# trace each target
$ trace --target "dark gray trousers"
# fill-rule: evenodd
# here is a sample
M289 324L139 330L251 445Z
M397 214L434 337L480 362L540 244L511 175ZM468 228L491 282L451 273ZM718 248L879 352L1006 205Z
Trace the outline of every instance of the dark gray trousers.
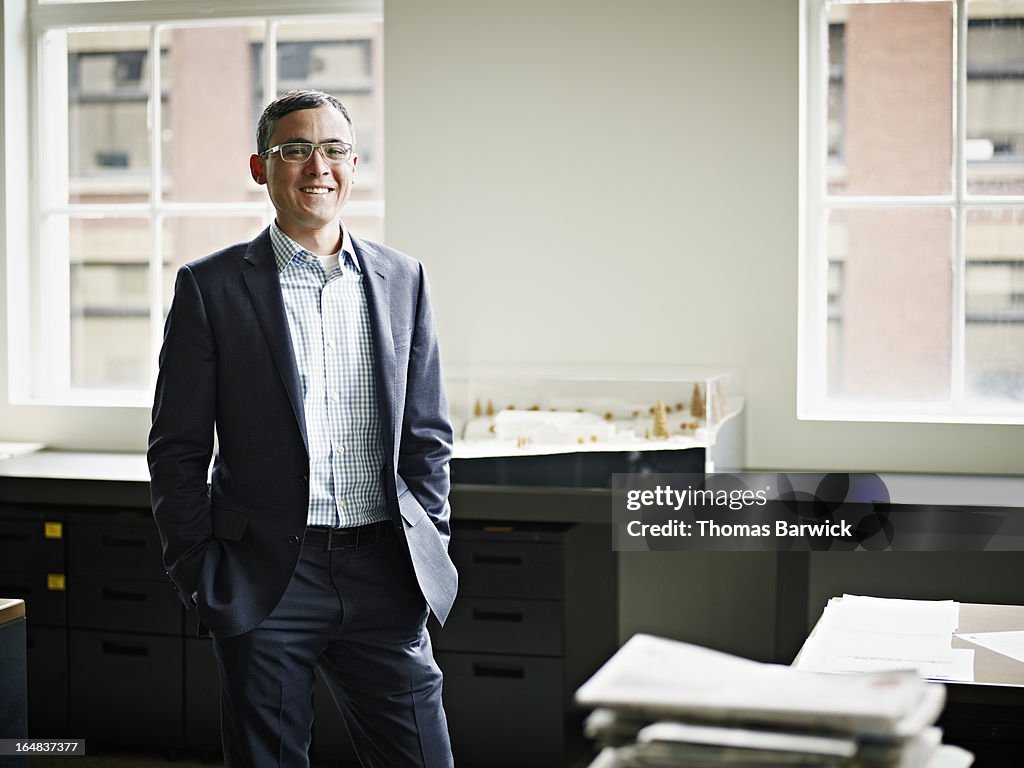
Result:
M426 625L428 611L406 554L392 529L375 543L353 549L328 551L303 544L300 561L283 598L271 614L253 630L235 637L213 637L222 685L221 724L226 766L230 768L307 768L313 713L314 668L318 666L345 720L363 768L447 768L454 765L441 698L442 678L433 656Z

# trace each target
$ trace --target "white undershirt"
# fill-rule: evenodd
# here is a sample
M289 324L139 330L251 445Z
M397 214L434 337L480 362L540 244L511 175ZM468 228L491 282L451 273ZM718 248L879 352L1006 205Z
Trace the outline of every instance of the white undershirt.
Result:
M327 275L331 275L338 268L341 249L339 246L339 250L330 255L321 255L317 254L317 258L321 261L324 270Z

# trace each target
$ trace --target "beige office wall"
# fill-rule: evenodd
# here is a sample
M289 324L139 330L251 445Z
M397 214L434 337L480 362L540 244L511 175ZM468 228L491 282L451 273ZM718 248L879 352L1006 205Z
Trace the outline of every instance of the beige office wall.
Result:
M475 0L386 0L385 24L387 240L425 261L430 272L446 362L450 365L501 361L540 365L560 362L711 364L739 365L748 372L747 464L759 468L1019 473L1024 467L1022 427L826 422L799 422L796 417L799 3L795 0L639 0L629 3L582 0L494 2Z

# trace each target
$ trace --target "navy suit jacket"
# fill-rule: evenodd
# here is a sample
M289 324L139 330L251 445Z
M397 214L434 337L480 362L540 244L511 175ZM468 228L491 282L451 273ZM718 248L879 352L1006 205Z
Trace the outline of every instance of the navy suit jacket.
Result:
M302 392L268 229L257 237L186 265L178 271L173 302L166 321L148 450L154 518L160 533L166 570L185 605L197 608L201 621L215 634L230 636L250 630L269 614L284 593L297 562L307 519L309 468ZM457 588L457 574L446 550L450 534L449 475L452 435L427 282L421 263L386 246L352 238L367 298L375 364L375 383L384 443L383 489L389 514L407 549L427 604L442 624L450 611ZM215 428L219 447L209 476Z

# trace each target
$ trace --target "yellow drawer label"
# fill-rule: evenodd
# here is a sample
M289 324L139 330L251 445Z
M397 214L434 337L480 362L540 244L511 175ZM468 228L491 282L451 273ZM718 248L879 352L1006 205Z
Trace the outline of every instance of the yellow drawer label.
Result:
M52 574L47 574L47 586L48 590L63 591L65 590L65 574Z
M63 527L61 522L44 522L44 537L47 539L62 539L63 533Z

